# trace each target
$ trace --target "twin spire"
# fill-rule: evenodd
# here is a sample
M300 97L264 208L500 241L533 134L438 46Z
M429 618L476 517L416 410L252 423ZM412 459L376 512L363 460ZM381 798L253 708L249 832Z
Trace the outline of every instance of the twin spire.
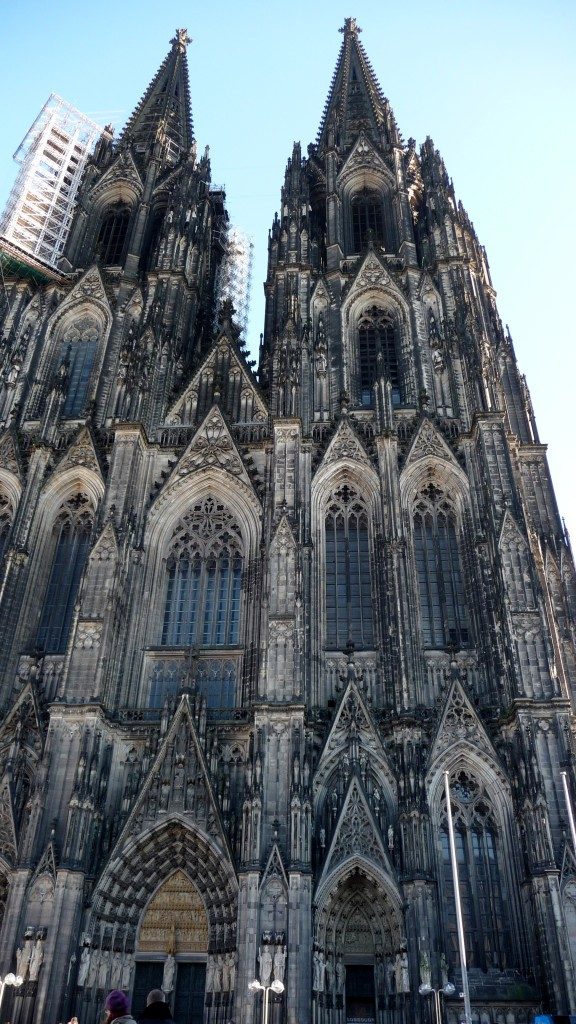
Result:
M361 131L372 137L374 142L398 142L397 129L387 100L383 94L359 37L361 30L355 19L349 17L340 31L344 36L317 138L317 146L320 152L335 144L344 149L351 146ZM193 133L186 50L191 41L186 29L177 29L169 52L126 125L119 140L131 143L137 152L149 153L157 141L173 147L175 157L188 150L193 141Z

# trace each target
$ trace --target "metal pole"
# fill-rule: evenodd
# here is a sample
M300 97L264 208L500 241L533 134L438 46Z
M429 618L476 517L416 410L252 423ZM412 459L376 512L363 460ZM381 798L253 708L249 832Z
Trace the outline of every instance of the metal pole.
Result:
M576 826L573 814L568 784L567 772L564 770L560 772L563 783L565 798L567 808L574 851L574 855L576 856Z
M439 990L433 989L435 1005L436 1015L436 1024L442 1024L441 1012L440 995Z
M462 983L464 1002L464 1013L467 1024L472 1024L471 1009L466 962L466 955L458 873L451 807L449 772L444 772L449 838L456 911L459 946L462 975Z
M264 995L264 1011L263 1024L268 1024L268 1004L269 994L270 988L265 986Z

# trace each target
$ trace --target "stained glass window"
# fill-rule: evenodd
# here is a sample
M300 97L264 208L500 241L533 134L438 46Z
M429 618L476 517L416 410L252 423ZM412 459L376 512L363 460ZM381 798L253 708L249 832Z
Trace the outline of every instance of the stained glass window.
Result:
M392 405L399 405L401 399L399 369L397 355L396 332L394 321L387 312L375 306L363 313L358 324L358 347L360 384L362 405L370 407L373 403L373 385L378 377L383 376L390 381L392 388Z
M171 551L167 564L167 587L162 637L162 646L193 646L212 647L237 645L239 640L243 551L239 527L226 507L210 496L198 503L180 522L173 535Z
M65 653L71 625L77 593L89 550L93 516L91 503L85 494L78 494L63 505L56 519L53 530L54 549L50 573L43 604L43 608L37 636L37 645L48 653Z
M371 647L374 642L368 520L366 509L358 494L351 488L345 485L334 492L328 507L325 520L326 640L328 646L343 649L350 641L358 648Z
M490 800L482 786L469 773L462 771L451 787L451 799L462 913L468 966L485 970L492 968L504 970L513 967L511 952L511 935L507 909L508 897L499 833ZM459 966L459 949L445 801L443 807L444 817L440 833L443 892L449 947L446 951L453 967Z
M457 536L455 511L448 497L431 484L419 494L415 504L413 519L414 547L418 588L421 634L424 647L430 648L457 647L466 646L470 640L465 596Z

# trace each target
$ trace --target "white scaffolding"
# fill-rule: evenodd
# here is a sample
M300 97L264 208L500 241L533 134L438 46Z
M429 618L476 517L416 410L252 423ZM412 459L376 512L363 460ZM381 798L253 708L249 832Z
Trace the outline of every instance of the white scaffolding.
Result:
M63 252L73 216L76 196L87 160L104 130L100 126L56 94L51 94L13 157L21 166L0 222L0 235L24 252L55 268Z
M246 341L249 312L252 277L253 253L253 243L247 235L236 227L230 227L227 231L225 251L220 270L217 290L218 306L226 299L232 300L235 312L234 319L240 329L241 340Z

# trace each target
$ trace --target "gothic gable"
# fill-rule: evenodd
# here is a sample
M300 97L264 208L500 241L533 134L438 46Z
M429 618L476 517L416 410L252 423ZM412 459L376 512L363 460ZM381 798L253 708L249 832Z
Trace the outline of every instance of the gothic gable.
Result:
M89 428L85 426L80 431L60 461L55 468L55 474L59 474L78 466L88 469L95 473L103 483L102 474L94 443Z
M45 881L50 880L53 888L55 886L57 870L56 861L56 855L53 841L50 839L33 873L28 886L30 892L33 892L35 885L41 878Z
M11 792L8 778L5 776L0 786L0 857L13 866L15 862L17 851L17 842Z
M338 176L339 184L360 171L365 171L369 170L384 178L393 184L394 180L388 168L374 146L364 132L360 133Z
M387 782L391 793L396 792L394 778L378 733L375 723L355 681L350 680L344 692L329 733L321 753L314 779L314 791L318 792L343 754L351 753L354 760L361 752L369 758L373 766L379 770L382 780Z
M459 679L453 679L449 689L430 753L429 764L433 765L452 757L456 749L467 748L474 751L484 760L488 759L494 768L498 763L497 755L485 729L467 695Z
M223 332L203 361L189 384L168 413L166 422L170 424L187 424L193 421L203 383L209 378L212 389L216 390L219 376L223 367L228 378L235 373L241 378L240 390L243 408L249 405L251 410L249 421L265 422L268 416L268 411L251 376L227 334ZM226 406L226 382L222 381L220 385L224 393L223 401ZM233 418L233 408L227 408L227 414Z
M131 154L128 150L123 148L91 190L90 196L93 200L109 191L113 193L119 186L128 185L131 194L138 196L142 195L143 187L142 180L137 167Z
M40 758L44 742L44 730L42 725L38 706L32 683L28 681L24 687L0 727L0 764L4 764L12 744L25 749L34 761Z
M394 874L377 825L357 777L353 776L346 796L325 863L320 884L334 869L347 860L358 857L373 863L387 875Z
M11 430L6 430L0 439L0 468L5 470L11 473L21 481L22 477L21 463L16 439Z
M250 488L251 492L255 493L243 461L219 408L215 405L209 412L170 475L164 487L160 492L155 503L163 503L175 484L191 474L206 470L221 470Z
M515 547L523 549L526 551L527 547L526 541L517 523L507 508L503 518L499 539L499 545L500 549L504 549L508 547Z
M335 434L331 440L320 464L323 467L345 459L371 467L371 462L362 443L347 419L341 419Z
M285 555L296 550L297 546L295 538L290 524L286 515L283 515L279 521L270 545L270 553L280 553Z
M110 520L104 527L93 547L89 557L91 562L114 562L118 556L118 546L115 528Z
M385 266L373 250L369 250L364 259L361 263L357 273L351 284L350 290L347 296L347 303L357 295L369 289L382 288L386 289L393 288L396 292L397 288Z
M188 695L183 694L168 730L145 782L132 809L116 847L116 853L132 838L137 837L148 830L158 821L170 816L181 818L187 825L202 833L228 854L228 848L218 806L212 789L206 764L198 739Z
M102 304L111 318L110 306L101 274L97 266L93 265L82 275L66 298L57 309L56 315L59 320L63 313L72 306L80 302L90 302Z
M422 459L430 457L450 462L460 471L459 465L446 441L438 430L428 418L424 417L415 435L407 455L405 465L409 466Z
M276 890L288 893L288 881L281 854L278 845L274 843L262 876L260 888L262 893L266 890Z

